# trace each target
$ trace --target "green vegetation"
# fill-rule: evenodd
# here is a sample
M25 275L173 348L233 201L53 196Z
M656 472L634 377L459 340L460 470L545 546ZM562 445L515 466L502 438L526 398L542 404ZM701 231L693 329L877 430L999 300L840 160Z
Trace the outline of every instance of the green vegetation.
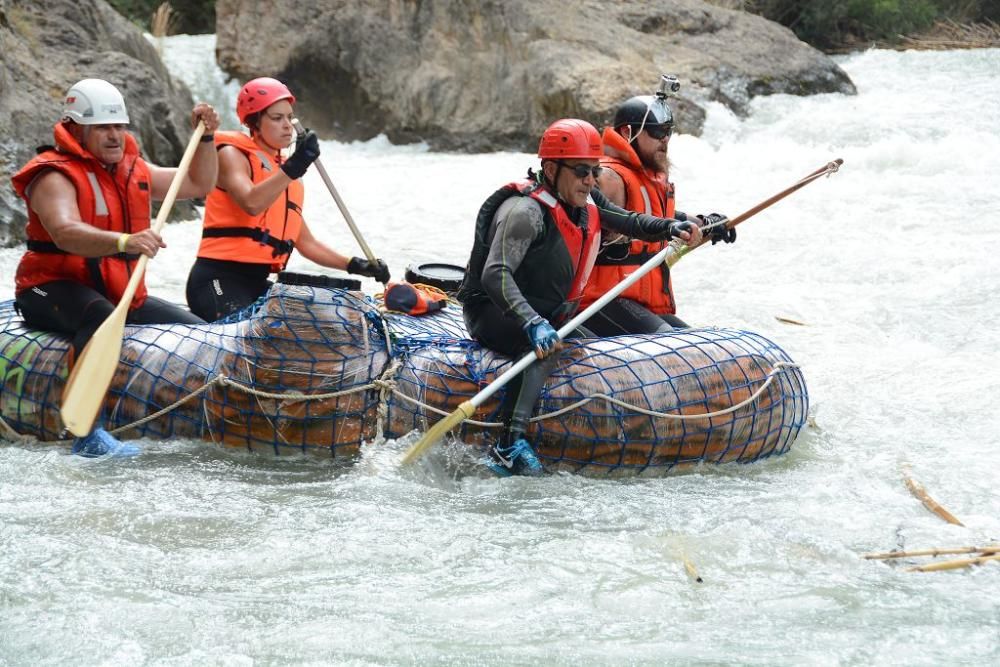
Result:
M960 24L988 24L1000 21L1000 3L995 0L715 0L714 4L734 9L742 9L780 23L793 30L800 39L822 50L837 50L875 43L886 45L899 44L905 36L931 31L937 22L944 21Z
M171 12L171 20L168 34L202 34L215 32L215 0L170 0ZM151 22L154 13L165 0L108 0L110 5L121 14L145 30L153 32Z

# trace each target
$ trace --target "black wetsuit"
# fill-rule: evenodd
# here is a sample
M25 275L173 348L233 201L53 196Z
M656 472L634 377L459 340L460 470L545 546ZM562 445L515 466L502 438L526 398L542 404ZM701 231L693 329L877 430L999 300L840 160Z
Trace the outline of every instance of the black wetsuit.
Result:
M574 273L568 252L561 252L556 226L536 200L516 194L505 196L499 190L484 203L477 220L477 233L466 276L459 293L466 323L471 335L488 348L509 356L521 356L532 349L523 326L537 314L557 327L572 316L575 306L555 297L568 295ZM559 356L555 354L531 365L505 387L500 417L507 425L506 438L513 440L525 432L539 395ZM629 236L646 240L661 240L669 238L661 218L628 211L613 204L597 189L590 193L600 213L601 226ZM583 228L587 228L586 207L566 211L573 222ZM585 330L573 334L590 334Z
M267 292L273 283L268 279L271 273L270 265L198 257L191 270L186 287L186 298L192 312L208 321L215 321L238 311L251 304Z
M115 306L101 293L88 286L73 281L54 281L24 290L16 296L15 302L27 325L34 328L57 332L71 336L75 355L79 355L93 334L114 310ZM142 306L129 312L125 321L129 324L205 324L203 320L181 307L156 297L148 296Z

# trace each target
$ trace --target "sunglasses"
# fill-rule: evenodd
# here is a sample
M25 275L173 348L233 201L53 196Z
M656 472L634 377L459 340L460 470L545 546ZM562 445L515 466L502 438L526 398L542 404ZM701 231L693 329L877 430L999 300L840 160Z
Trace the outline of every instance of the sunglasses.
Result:
M556 162L564 167L568 168L577 179L585 179L588 175L592 175L597 180L604 169L600 166L591 166L583 164L570 165L560 159Z
M660 140L672 136L673 128L671 125L662 124L660 125L646 125L643 129L653 140Z

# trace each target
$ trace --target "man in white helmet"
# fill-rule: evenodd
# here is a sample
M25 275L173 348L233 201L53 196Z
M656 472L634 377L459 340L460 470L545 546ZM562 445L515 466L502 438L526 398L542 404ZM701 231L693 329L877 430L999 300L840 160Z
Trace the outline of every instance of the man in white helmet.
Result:
M151 201L164 199L177 169L152 165L141 158L137 142L126 129L130 119L120 90L102 79L85 79L71 86L65 98L61 120L54 127L55 146L46 147L11 179L16 191L26 202L28 211L27 249L18 266L15 279L16 303L28 326L67 334L72 337L70 364L117 305L140 254L152 258L165 244L159 234L150 229ZM204 197L214 186L217 174L217 157L212 136L220 121L213 107L199 102L191 113L192 126L202 119L207 129L178 192L177 199ZM135 324L203 322L182 308L148 295L142 282L130 305L127 323ZM89 436L75 440L73 451L87 456L136 453L136 448L120 443L98 426Z

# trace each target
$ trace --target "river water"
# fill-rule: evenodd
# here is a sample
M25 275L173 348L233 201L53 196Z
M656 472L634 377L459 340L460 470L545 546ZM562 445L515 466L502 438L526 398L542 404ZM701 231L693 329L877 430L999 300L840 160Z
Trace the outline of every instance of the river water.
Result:
M128 461L86 461L50 447L0 446L0 664L328 665L996 664L1000 659L1000 563L942 573L905 572L905 565L861 559L864 552L987 544L1000 541L998 374L1000 249L1000 49L956 52L864 52L839 58L860 94L758 98L746 120L712 105L703 137L675 136L670 145L682 211L740 213L837 157L845 161L840 173L810 185L740 226L738 243L694 252L674 269L681 314L688 322L750 329L777 341L801 365L810 389L812 420L788 455L753 464L706 467L661 480L596 480L564 475L535 479L492 480L472 469L453 475L434 453L419 467L403 470L397 461L408 443L374 442L355 467L337 471L321 461L226 452L199 441L142 441L143 455ZM434 261L465 264L476 208L490 192L537 162L528 154L453 155L376 139L365 143L323 142L323 160L371 247L400 275L407 264ZM212 62L211 37L167 39L167 59L199 96L232 105L238 84L226 84ZM196 221L168 226L167 248L149 266L150 291L180 301L200 229ZM318 176L309 171L305 212L315 234L354 255L358 248ZM905 486L906 473L965 524L952 525L926 510ZM7 299L19 250L0 251ZM315 270L299 256L291 268Z

